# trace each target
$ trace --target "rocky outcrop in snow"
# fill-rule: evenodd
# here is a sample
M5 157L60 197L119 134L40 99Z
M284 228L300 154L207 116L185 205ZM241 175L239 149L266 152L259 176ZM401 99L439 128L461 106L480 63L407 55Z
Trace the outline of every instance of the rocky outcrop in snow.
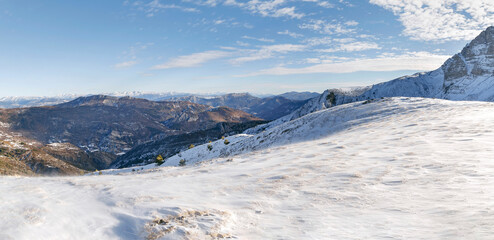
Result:
M448 60L441 68L444 72L444 76L442 98L456 100L471 100L494 101L494 95L494 27L489 27L472 41L459 53Z

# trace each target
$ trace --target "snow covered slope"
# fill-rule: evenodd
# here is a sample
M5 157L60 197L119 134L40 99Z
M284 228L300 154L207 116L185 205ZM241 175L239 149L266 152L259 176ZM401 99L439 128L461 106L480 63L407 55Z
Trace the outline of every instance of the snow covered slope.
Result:
M494 27L489 27L473 40L459 53L450 58L438 69L430 72L418 73L411 76L406 76L371 86L346 90L340 89L331 89L327 90L320 96L313 99L299 109L290 114L268 124L250 130L246 133L256 133L280 124L300 117L312 112L347 103L380 98L385 97L414 97L437 98L453 100L494 101Z
M482 102L455 102L443 100L414 98L392 98L366 103L360 102L339 106L310 114L291 122L280 125L257 135L238 135L227 145L220 141L213 143L213 151L208 151L205 146L199 146L182 153L182 158L187 158L187 166L111 171L96 176L48 178L28 178L0 177L0 239L220 239L228 237L237 239L490 239L494 233L494 173L494 103ZM172 158L163 165L177 165Z

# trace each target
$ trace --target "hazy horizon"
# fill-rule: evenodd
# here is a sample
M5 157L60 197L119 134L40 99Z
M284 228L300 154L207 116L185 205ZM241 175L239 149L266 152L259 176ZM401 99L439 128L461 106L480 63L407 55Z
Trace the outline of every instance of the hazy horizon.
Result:
M4 96L0 96L0 99L5 98L50 98L76 97L90 96L99 95L104 95L121 97L126 96L131 96L135 94L139 94L146 95L146 94L153 95L171 95L169 96L176 95L184 95L207 96L214 96L230 94L244 94L244 93L259 97L274 96L286 93L293 92L301 93L303 92L320 93L322 92L310 91L291 91L279 93L263 93L241 92L181 92L169 92L147 91L123 91L121 92L110 92L88 93L84 94L70 93L55 95L36 95Z

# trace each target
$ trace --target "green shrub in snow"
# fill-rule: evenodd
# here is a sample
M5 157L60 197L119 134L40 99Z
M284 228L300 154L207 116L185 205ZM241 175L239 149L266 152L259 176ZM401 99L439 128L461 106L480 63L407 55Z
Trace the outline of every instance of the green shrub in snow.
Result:
M159 166L163 164L164 162L164 158L160 155L158 155L155 160L156 165Z

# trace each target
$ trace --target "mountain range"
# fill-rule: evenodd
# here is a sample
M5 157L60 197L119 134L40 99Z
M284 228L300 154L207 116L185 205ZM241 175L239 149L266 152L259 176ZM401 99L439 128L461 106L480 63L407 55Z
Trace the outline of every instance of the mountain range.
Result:
M80 169L89 170L112 167L125 167L149 163L158 153L169 158L186 149L189 144L195 145L245 131L246 134L259 134L312 113L336 106L361 101L366 104L388 97L416 97L455 100L494 101L494 27L489 27L472 41L459 53L454 55L436 70L402 77L375 85L347 90L331 89L309 100L303 98L312 97L312 93L288 93L283 96L277 96L261 98L246 94L228 94L220 96L166 96L169 101L152 101L129 97L114 97L101 95L77 98L71 101L53 106L7 109L0 110L0 136L2 140L0 160L7 158L1 164L17 169L16 172L25 172L30 169L45 169L33 172L54 172L48 166L58 169L70 169L62 172L73 173ZM26 168L11 159L30 162ZM44 164L43 156L51 161ZM265 120L273 120L267 124Z
M136 146L150 141L162 139L171 136L187 134L198 131L208 132L208 128L217 130L218 124L228 123L234 126L242 126L239 131L263 122L263 120L242 111L226 107L214 107L182 101L161 101L157 102L148 100L128 97L115 97L100 95L86 97L81 97L69 102L53 106L10 109L0 109L1 134L2 145L4 156L16 159L27 164L36 173L50 174L55 173L74 173L74 169L67 171L59 167L66 163L84 170L92 170L106 168L119 156ZM40 153L52 162L44 164L35 153ZM50 165L55 169L47 170L42 167ZM196 144L196 139L188 139Z
M80 97L88 97L93 95L90 95L64 94L64 95L48 97L36 96L22 96L0 97L0 108L22 108L29 107L50 106L68 102ZM99 95L104 95L116 97L129 97L140 98L149 100L154 101L159 101L168 99L174 97L179 97L188 96L192 94L182 93L169 92L161 93L151 93L135 91L130 92L118 92L101 94ZM212 94L215 96L218 94Z
M68 101L74 95L68 95L61 98L33 98L29 99L15 98L7 99L19 105L26 104L56 104L51 106L0 109L0 121L2 125L0 138L5 142L0 145L4 153L0 163L2 169L10 169L11 174L76 174L79 170L90 171L111 167L121 167L147 163L152 159L151 154L161 154L166 157L173 155L193 144L199 144L228 135L236 134L254 126L290 113L308 101L303 98L315 93L287 93L286 96L304 100L292 100L279 96L260 98L246 93L217 96L188 96L180 94L151 94L133 92L115 94L123 97L99 95L81 97ZM125 96L127 95L146 97L155 101ZM254 116L241 110L244 110L263 117ZM41 152L41 158L32 152Z
M88 97L93 95L64 94L64 95L48 97L34 96L28 97L30 96L22 97L23 96L0 97L0 108L15 108L34 107L55 105L68 102L80 97ZM117 97L127 97L140 98L152 101L164 101L172 99L178 100L177 99L190 97L205 98L221 97L227 95L233 95L231 94L218 93L202 94L181 93L173 92L164 92L160 93L148 92L133 91L131 92L122 92L104 93L98 95L103 95ZM289 92L278 95L258 95L254 96L248 93L232 94L235 95L248 95L255 98L262 98L283 97L290 100L297 101L303 101L317 96L321 93L309 92Z
M261 98L253 96L247 93L235 93L212 97L189 96L176 98L171 98L174 100L185 101L217 107L225 106L241 110L263 119L268 120L273 120L286 115L297 109L306 103L311 98L315 95L317 96L320 94L306 93L295 93L287 93L277 96Z

